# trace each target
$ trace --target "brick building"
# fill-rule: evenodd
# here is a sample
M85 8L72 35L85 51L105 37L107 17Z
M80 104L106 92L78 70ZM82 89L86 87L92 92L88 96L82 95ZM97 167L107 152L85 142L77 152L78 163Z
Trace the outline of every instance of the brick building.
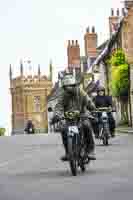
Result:
M77 40L71 40L73 41L68 40L67 52L68 64L68 69L69 71L73 71L74 68L76 71L77 72L86 72L88 69L89 65L93 64L92 63L96 58L99 52L99 49L97 47L97 41L98 37L96 32L95 31L95 27L92 27L91 33L89 26L86 30L86 33L84 35L84 49L85 55L83 56L80 55L80 46Z

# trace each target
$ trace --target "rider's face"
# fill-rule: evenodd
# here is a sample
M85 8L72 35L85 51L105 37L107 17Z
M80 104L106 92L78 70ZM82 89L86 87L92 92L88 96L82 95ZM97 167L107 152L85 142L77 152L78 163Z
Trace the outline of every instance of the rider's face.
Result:
M99 96L104 96L104 91L99 91Z

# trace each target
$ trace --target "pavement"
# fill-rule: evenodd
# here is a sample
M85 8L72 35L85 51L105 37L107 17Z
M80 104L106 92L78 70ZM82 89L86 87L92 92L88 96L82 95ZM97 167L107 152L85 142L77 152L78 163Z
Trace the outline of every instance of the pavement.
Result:
M131 127L124 126L120 126L116 128L116 132L119 133L124 133L133 134L133 128Z
M96 140L96 150L97 160L92 162L88 165L85 173L83 174L79 171L77 177L72 177L68 162L64 163L60 161L60 158L64 152L61 143L61 138L59 134L39 135L23 135L8 137L0 137L0 200L72 200L82 200L86 199L97 200L133 200L133 134L120 134L118 133L115 138L111 139L108 148L102 145L99 140Z

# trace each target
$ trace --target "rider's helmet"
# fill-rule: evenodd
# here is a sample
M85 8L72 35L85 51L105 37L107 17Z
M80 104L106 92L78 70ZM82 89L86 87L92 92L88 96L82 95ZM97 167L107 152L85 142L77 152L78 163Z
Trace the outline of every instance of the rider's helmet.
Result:
M65 75L62 81L62 86L64 87L71 86L75 86L76 84L76 80L74 76L72 75L74 74L69 73L65 74Z
M78 84L74 75L70 73L69 73L65 74L65 75L62 81L62 87L68 92L74 92L76 84L77 85Z

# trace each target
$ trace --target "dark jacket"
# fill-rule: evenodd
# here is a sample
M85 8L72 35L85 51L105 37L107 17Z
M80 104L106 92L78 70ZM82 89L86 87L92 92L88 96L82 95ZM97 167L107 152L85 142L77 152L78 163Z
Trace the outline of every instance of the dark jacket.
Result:
M110 96L101 96L97 95L94 99L95 106L98 108L99 107L107 107L111 106L112 108L112 97Z
M72 110L78 110L82 113L85 113L87 109L90 110L94 110L95 108L95 106L91 99L84 90L79 87L77 87L76 86L75 91L73 95L64 91L64 89L61 89L60 93L58 97L58 102L55 107L54 115L56 115L60 116L60 117L64 115L64 112Z

